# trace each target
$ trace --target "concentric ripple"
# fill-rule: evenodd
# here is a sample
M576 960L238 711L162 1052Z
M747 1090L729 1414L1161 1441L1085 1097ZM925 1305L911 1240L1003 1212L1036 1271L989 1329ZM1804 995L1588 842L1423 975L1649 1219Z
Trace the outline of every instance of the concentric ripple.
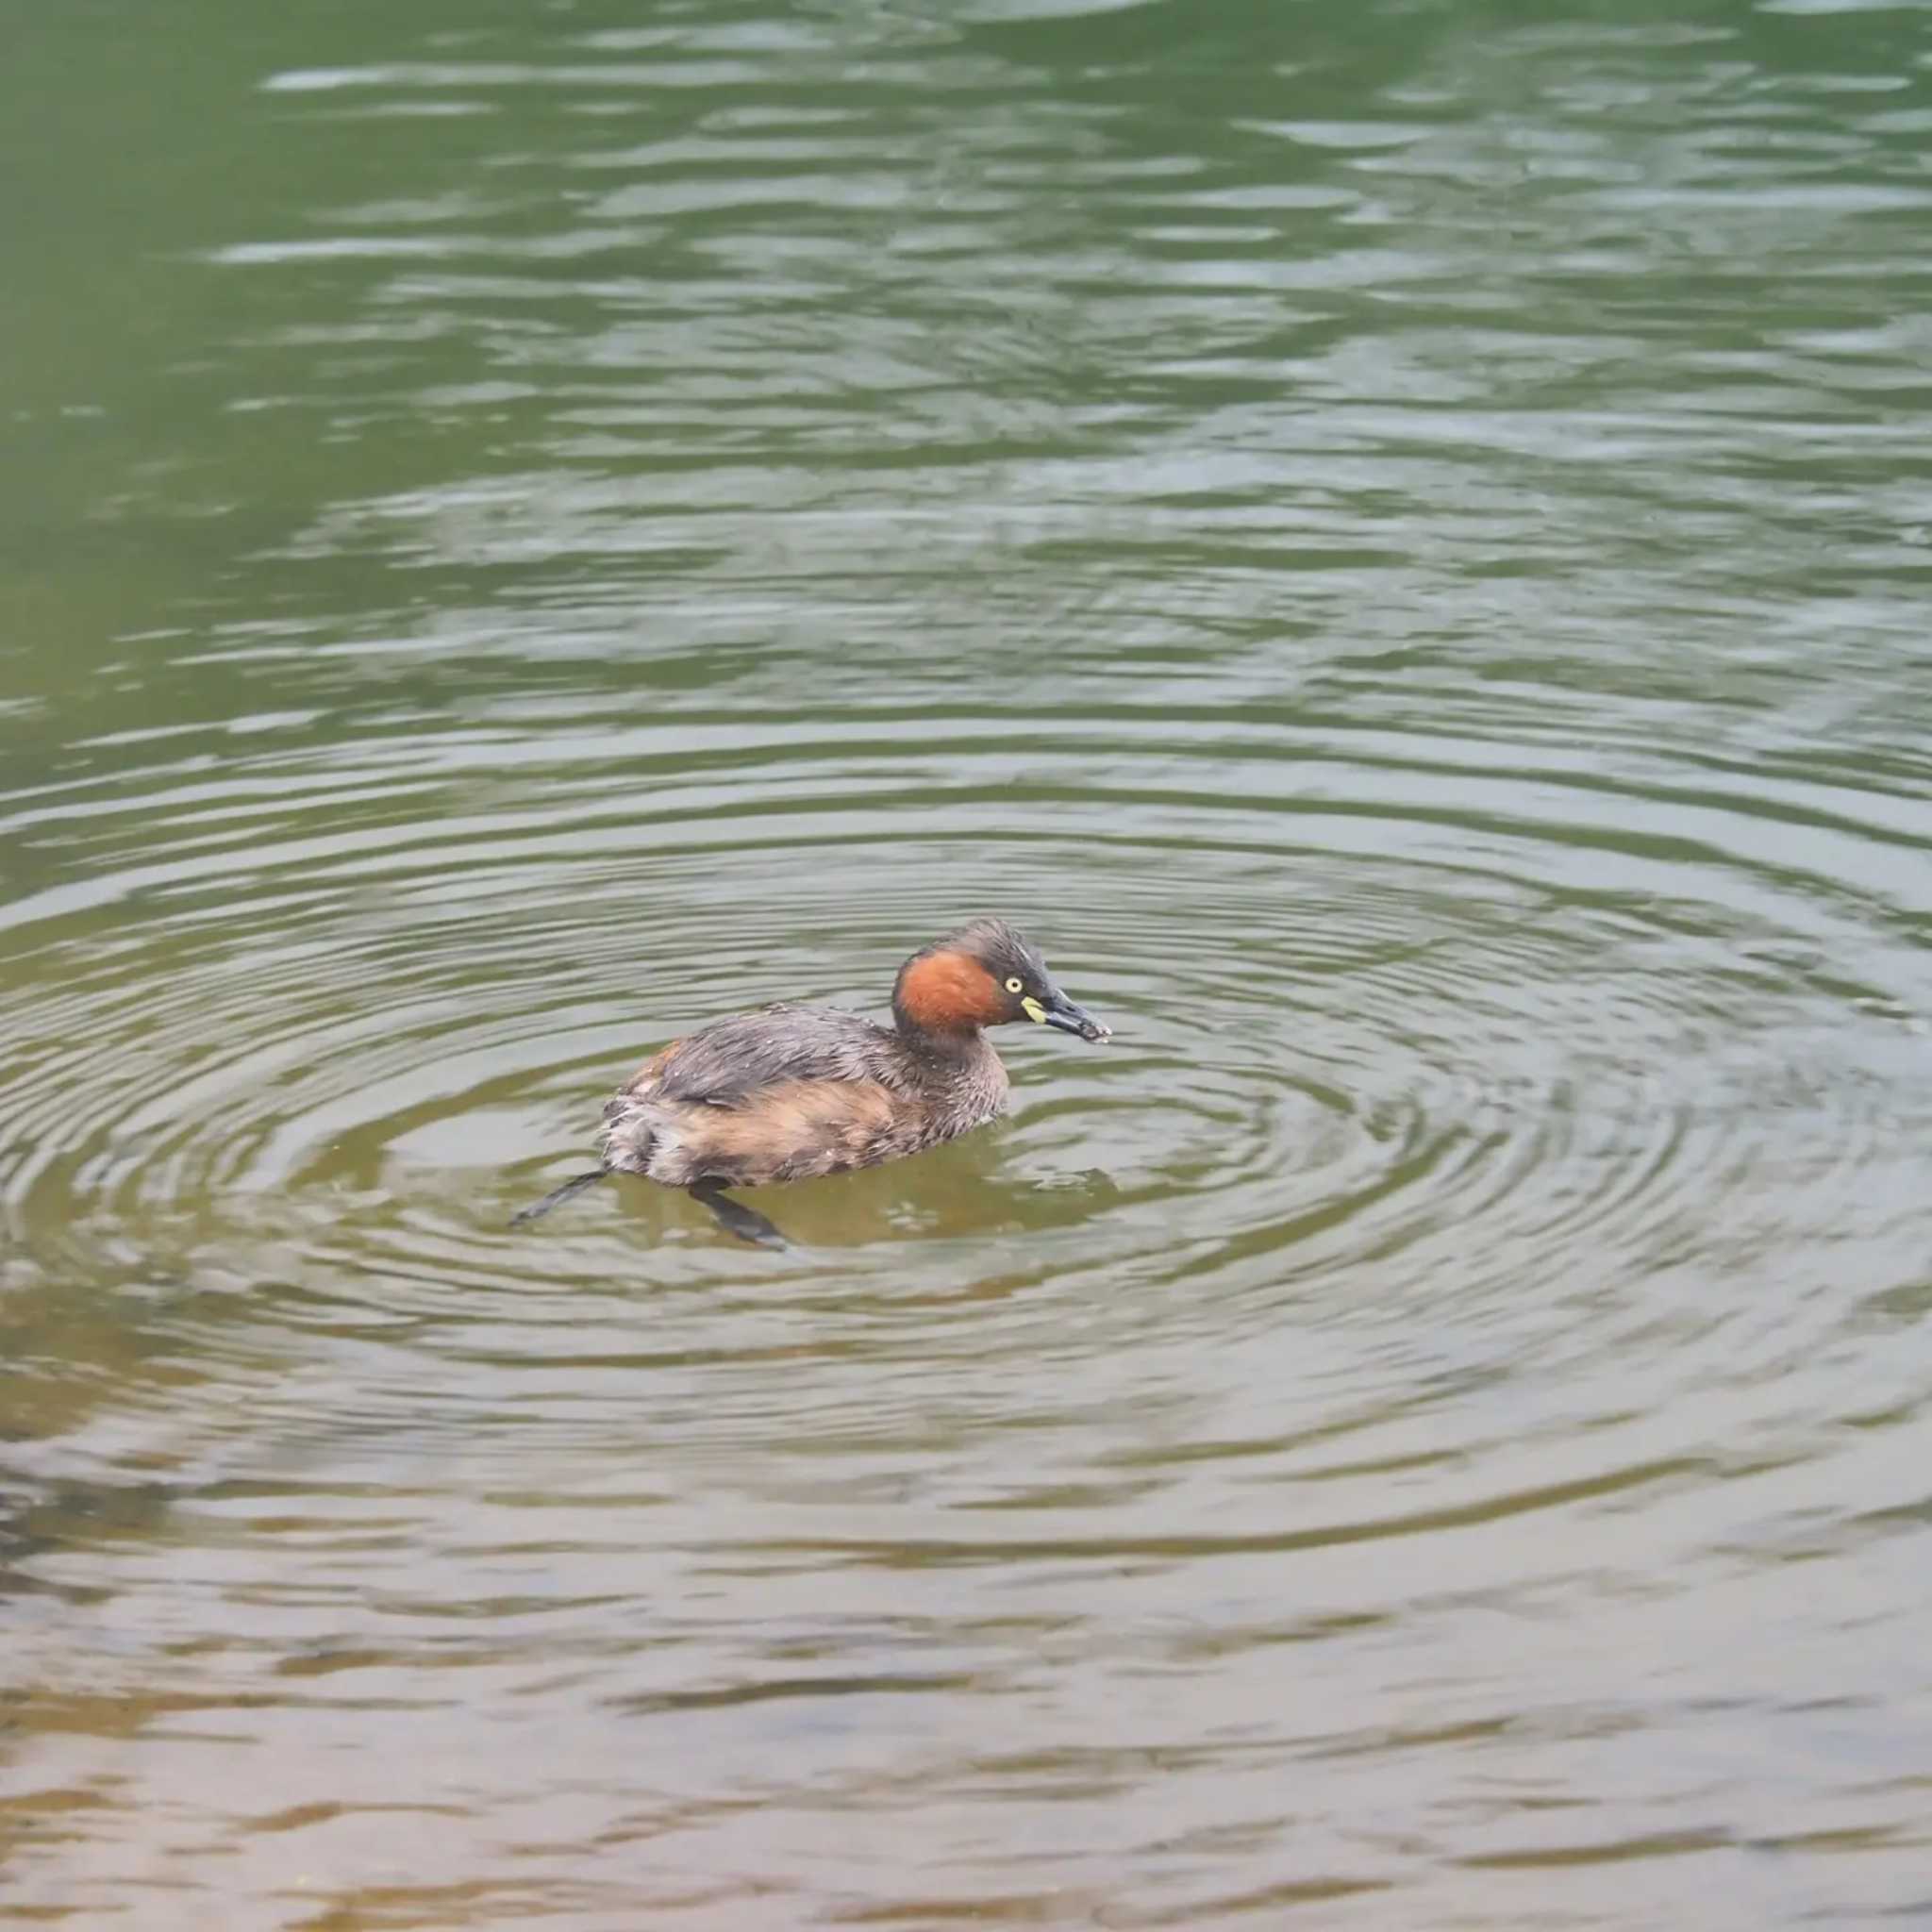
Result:
M1368 6L596 7L142 12L107 0L23 38L12 133L37 165L8 227L0 726L0 1848L13 1910L92 1925L671 1925L1678 1926L1746 1932L1922 1910L1932 1247L1932 684L1925 678L1924 254L1932 69L1923 8L1724 3L1678 23ZM911 1161L758 1197L794 1245L742 1247L681 1195L623 1182L515 1231L510 1213L586 1160L605 1092L660 1041L779 995L881 1008L908 950L977 911L1019 920L1114 1041L1010 1034L1011 1121Z
M1414 739L1432 809L1411 817L1389 733L1355 760L1347 735L1286 714L1270 733L1199 706L1136 793L1155 726L1118 705L1024 746L1001 716L919 718L859 737L810 720L746 717L731 734L669 718L544 718L541 790L521 773L523 740L499 726L450 742L404 731L359 751L233 758L220 789L161 766L14 801L18 838L63 860L78 879L11 906L14 1035L43 1043L17 1061L6 1089L7 1208L36 1253L71 1259L148 1242L189 1270L281 1227L330 1278L398 1276L435 1297L515 1289L536 1253L574 1274L647 1253L655 1280L774 1265L791 1280L901 1280L907 1247L943 1250L921 1268L970 1279L992 1233L1008 1280L1077 1286L1128 1270L1143 1293L1100 1319L1157 1323L1182 1291L1234 1334L1264 1332L1303 1303L1348 1318L1479 1326L1513 1302L1518 1324L1603 1296L1605 1313L1698 1262L1727 1274L1793 1243L1836 1241L1924 1121L1924 958L1887 935L1889 907L1760 857L1765 819L1799 820L1797 787L1767 785L1725 849L1657 850L1646 788L1539 779L1539 819L1509 822L1522 787ZM649 1046L716 1013L794 994L876 1008L904 951L982 907L1021 916L1121 1036L1104 1051L1013 1037L1017 1124L908 1166L778 1196L811 1257L775 1264L726 1254L685 1203L635 1186L580 1208L536 1241L504 1238L506 1212L586 1150L601 1096ZM133 842L138 865L93 872L87 855ZM648 775L642 802L608 791L618 773Z

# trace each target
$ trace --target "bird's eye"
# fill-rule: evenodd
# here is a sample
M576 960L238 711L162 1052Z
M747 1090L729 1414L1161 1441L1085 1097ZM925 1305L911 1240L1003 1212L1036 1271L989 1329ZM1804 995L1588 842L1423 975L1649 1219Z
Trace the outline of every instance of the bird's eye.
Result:
M1005 982L1005 988L1008 992L1013 994L1018 994L1023 991L1024 984L1023 980L1016 976L1008 976Z

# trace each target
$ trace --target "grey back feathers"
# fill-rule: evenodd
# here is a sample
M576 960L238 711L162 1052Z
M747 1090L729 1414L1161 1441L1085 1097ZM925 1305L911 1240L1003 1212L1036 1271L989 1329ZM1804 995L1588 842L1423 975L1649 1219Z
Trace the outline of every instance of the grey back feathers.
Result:
M877 1081L895 1089L907 1085L904 1053L894 1037L857 1013L785 1002L713 1023L688 1037L673 1052L658 1076L658 1091L668 1100L724 1108L740 1108L762 1091L779 1083L814 1080Z

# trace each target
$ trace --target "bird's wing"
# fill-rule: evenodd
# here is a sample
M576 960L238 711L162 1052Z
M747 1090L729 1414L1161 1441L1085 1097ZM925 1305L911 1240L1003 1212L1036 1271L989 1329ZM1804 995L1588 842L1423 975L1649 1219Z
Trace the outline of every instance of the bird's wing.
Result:
M640 1071L631 1087L655 1077L657 1093L670 1100L730 1108L745 1106L763 1091L779 1085L808 1081L876 1081L880 1076L880 1048L887 1042L883 1030L858 1014L787 1003L716 1022L665 1048Z

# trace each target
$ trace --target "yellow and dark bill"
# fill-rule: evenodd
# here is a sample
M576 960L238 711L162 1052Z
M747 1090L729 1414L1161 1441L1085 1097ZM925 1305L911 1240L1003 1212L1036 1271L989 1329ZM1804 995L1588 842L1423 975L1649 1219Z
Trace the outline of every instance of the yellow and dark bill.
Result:
M1056 988L1044 1000L1028 994L1021 1003L1024 1009L1034 1022L1074 1034L1092 1043L1110 1038L1111 1028L1094 1018Z

